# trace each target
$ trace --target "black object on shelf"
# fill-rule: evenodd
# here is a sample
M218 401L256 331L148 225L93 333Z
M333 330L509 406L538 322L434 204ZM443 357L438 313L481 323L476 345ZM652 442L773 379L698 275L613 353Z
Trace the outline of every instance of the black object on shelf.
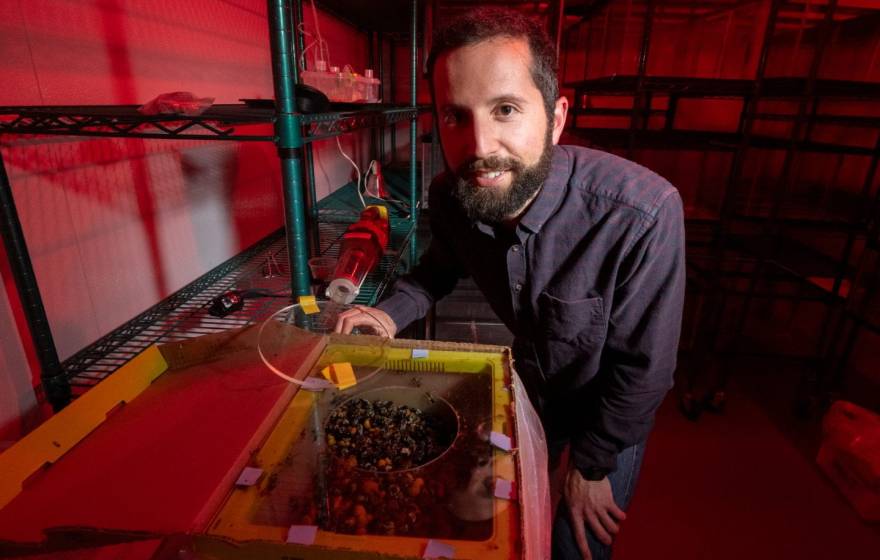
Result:
M301 113L306 114L321 113L331 111L331 103L326 94L315 88L304 84L295 84L297 110ZM274 111L275 107L275 103L274 99L253 99L243 98L239 99L248 107L258 109L268 109Z
M207 312L213 316L221 318L244 308L244 297L240 291L236 290L231 290L223 294L212 300Z

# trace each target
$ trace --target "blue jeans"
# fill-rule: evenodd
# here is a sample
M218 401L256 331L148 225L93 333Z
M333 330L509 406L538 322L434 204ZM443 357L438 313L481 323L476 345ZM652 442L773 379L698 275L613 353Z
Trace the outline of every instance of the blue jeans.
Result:
M644 454L645 443L641 443L623 450L617 457L617 469L608 476L615 502L621 509L626 510L630 502L639 473ZM553 522L552 547L552 560L581 560L581 555L572 529L567 506L563 498L560 503ZM603 544L595 537L587 523L586 530L589 547L592 554L593 560L606 560L611 558L612 547Z

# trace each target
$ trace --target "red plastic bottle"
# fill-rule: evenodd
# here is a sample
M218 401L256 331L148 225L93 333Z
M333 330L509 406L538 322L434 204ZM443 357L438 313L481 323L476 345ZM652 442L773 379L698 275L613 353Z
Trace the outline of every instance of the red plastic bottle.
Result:
M390 232L387 208L377 205L370 205L363 210L358 221L351 225L344 234L341 241L340 257L330 283L326 291L326 296L336 303L349 304L356 298L367 275L378 263L387 246Z

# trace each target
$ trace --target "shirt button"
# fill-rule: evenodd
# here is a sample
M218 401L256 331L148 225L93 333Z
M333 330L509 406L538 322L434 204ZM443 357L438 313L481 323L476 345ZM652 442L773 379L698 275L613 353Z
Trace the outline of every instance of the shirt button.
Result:
M515 252L519 252L520 248L520 245L515 245L512 247L512 251Z
M516 292L520 292L522 290L522 286L523 287L521 283L517 283L514 285L514 289Z

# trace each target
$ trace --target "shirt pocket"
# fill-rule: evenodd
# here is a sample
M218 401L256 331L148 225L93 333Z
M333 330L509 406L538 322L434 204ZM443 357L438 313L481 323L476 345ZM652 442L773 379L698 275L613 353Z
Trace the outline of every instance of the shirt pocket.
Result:
M604 315L604 303L602 297L594 297L572 300L563 300L543 291L539 296L539 339L536 343L542 367L546 376L550 377L571 366L585 366L588 360L600 350L605 338L607 327Z

